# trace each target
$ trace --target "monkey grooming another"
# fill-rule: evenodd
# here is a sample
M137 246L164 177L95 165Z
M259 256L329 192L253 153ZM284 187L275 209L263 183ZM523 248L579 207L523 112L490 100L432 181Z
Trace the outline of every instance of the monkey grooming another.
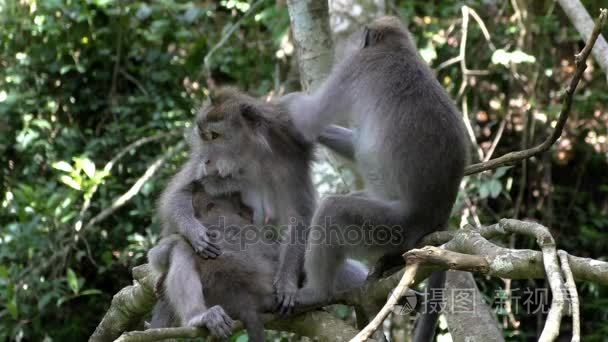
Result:
M253 341L263 341L263 327L258 314L269 310L268 305L275 302L278 284L277 269L290 281L292 276L296 289L302 272L305 237L304 230L314 207L314 191L308 174L312 146L290 127L287 114L277 105L267 104L231 89L222 89L212 98L213 102L198 114L195 127L189 138L190 148L190 159L172 180L159 203L164 225L161 242L148 253L152 267L165 276L161 284L164 295L155 308L151 327L159 327L176 325L205 326L216 336L225 336L230 333L232 321L228 314L243 321ZM289 224L292 240L294 232L299 234L288 246L274 242L243 246L228 243L233 237L260 230L250 222L261 215L264 221ZM359 263L349 260L341 270L337 285L342 289L361 285L367 275L367 270ZM213 256L215 260L201 260L196 255ZM254 213L249 217L242 201L251 208ZM204 239L200 239L200 232L205 232ZM268 277L269 271L272 275L271 282Z
M342 196L329 196L324 199L315 213L311 224L305 266L308 282L297 296L297 304L307 306L324 301L332 295L335 272L349 255L365 255L378 260L374 274L380 274L393 262L402 263L401 254L415 246L420 238L446 226L468 159L468 147L461 116L450 97L418 54L407 30L397 17L382 17L369 24L363 32L358 49L335 67L323 85L310 95L299 93L287 94L282 100L288 107L293 123L310 142L317 139L344 154L353 156L365 182L365 192ZM357 129L353 131L329 124L337 121L340 115L348 115ZM372 237L354 243L343 238L357 226L361 237ZM336 231L341 239L330 239Z
M231 335L234 318L243 322L251 341L256 342L264 341L264 327L260 315L265 312L270 312L275 306L273 281L279 261L279 243L272 238L271 230L266 232L252 224L252 216L240 201L239 194L212 197L199 186L194 188L192 204L197 217L208 230L211 241L221 247L222 253L215 259L204 260L198 257L193 249L184 238L177 234L170 235L162 239L148 254L149 262L156 271L167 276L162 280L163 294L154 310L151 326L155 328L179 325L207 327L214 336L227 338ZM367 276L367 270L359 263L349 260L339 271L337 285L341 291L362 285Z

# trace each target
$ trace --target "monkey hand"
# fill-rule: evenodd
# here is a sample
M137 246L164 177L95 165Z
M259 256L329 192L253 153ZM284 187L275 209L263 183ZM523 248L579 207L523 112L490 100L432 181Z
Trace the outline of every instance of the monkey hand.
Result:
M212 335L224 339L231 337L234 322L226 313L221 306L217 305L208 309L204 312L191 319L187 324L187 326L194 327L206 327Z
M217 243L211 242L208 236L204 227L199 227L188 239L193 248L197 255L205 259L214 259L218 257L221 253L221 249Z
M293 277L287 272L280 272L277 276L274 282L274 286L276 305L275 310L282 316L287 316L293 311L298 288L297 283L297 279L291 279L295 277Z

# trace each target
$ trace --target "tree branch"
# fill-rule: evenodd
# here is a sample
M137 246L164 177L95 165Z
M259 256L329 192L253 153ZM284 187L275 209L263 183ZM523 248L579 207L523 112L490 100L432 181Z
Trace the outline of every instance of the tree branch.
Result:
M534 156L546 151L557 141L560 136L570 113L572 105L573 95L586 67L586 61L606 21L608 14L607 9L602 9L594 28L584 48L575 57L576 70L565 92L565 96L562 102L562 108L555 127L550 136L540 144L532 148L520 151L511 152L497 158L484 162L478 163L468 166L465 170L465 175L469 175L496 168L501 166L515 163Z
M434 271L451 269L479 273L502 278L515 279L545 278L547 273L544 266L543 253L532 250L521 250L504 248L492 243L488 239L509 234L532 234L536 237L541 236L544 245L546 228L535 223L512 220L502 220L499 224L474 229L469 227L457 231L433 233L423 239L423 243L443 244L442 248L428 247L408 251L404 256L408 265L417 264L416 269L402 270L380 280L338 295L328 304L366 305L371 302L385 301L390 292L402 281L394 295L389 298L389 306L393 304L407 287L416 285L425 279ZM91 337L90 342L112 341L141 321L142 317L150 311L155 301L153 289L159 275L153 272L147 264L133 268L135 284L125 288L115 295L110 308ZM296 332L300 336L318 337L324 341L348 340L356 335L357 331L346 323L326 313L319 311L309 311L285 320L278 320L272 316L265 316L266 328ZM560 252L560 259L567 258L573 278L579 281L592 281L608 286L608 262L574 256ZM173 328L124 334L121 341L150 341L156 338L179 337L206 336L206 329L184 328ZM571 282L565 270L568 288Z
M559 259L560 257L561 267L563 272L566 280L566 287L570 295L570 302L572 314L572 342L580 342L580 311L579 298L576 286L568 260L568 256L566 252L561 249L558 253Z

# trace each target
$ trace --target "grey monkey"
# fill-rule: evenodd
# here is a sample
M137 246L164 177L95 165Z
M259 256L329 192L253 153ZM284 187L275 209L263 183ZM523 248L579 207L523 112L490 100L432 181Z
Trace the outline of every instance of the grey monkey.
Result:
M373 274L379 274L393 262L402 262L400 254L413 247L421 237L446 226L468 159L468 146L460 114L444 88L439 84L431 70L419 56L408 31L396 17L381 17L365 27L357 50L334 67L333 71L321 87L310 95L299 93L288 94L281 100L287 105L294 124L309 141L317 139L344 154L353 156L365 182L365 192L342 196L329 196L324 199L313 216L305 265L308 282L297 296L297 305L311 305L324 301L333 294L334 273L349 255L364 255L379 260ZM343 115L348 116L356 127L354 131L330 125ZM344 239L352 229L358 229L361 237L371 236L367 241L353 243ZM325 239L339 232L337 241Z
M220 88L210 97L212 101L211 105L203 108L196 119L198 134L204 142L199 149L204 158L202 173L211 177L201 178L205 191L212 195L218 195L226 192L224 181L237 182L242 201L253 210L254 224L269 223L288 228L281 231L282 239L278 265L274 282L278 309L282 313L287 313L293 308L299 280L303 272L304 256L308 226L314 210L315 192L310 176L313 147L292 125L288 114L282 105L259 100L230 88Z
M187 138L190 150L189 159L172 178L161 195L158 205L158 210L162 225L161 236L168 236L172 234L180 234L191 244L197 254L204 258L216 258L221 252L218 245L210 241L206 227L195 217L195 212L192 203L192 196L194 187L199 179L203 177L205 157L201 153L201 138L196 129L190 132ZM231 180L227 180L222 183L224 193L239 192L238 182Z
M241 320L247 330L250 340L256 342L264 341L264 330L261 314L272 310L275 306L273 283L276 268L279 262L279 243L260 228L251 224L252 214L240 201L240 195L211 196L200 187L194 187L193 206L198 218L208 230L210 239L221 247L223 253L215 259L204 260L198 257L191 246L180 236L176 234L164 238L148 254L151 265L159 272L166 275L161 284L163 293L154 310L151 327L163 327L181 325L207 327L213 335L223 338L229 337L234 323L232 318ZM346 262L345 266L338 271L338 291L361 285L367 277L367 270L361 264L351 260Z

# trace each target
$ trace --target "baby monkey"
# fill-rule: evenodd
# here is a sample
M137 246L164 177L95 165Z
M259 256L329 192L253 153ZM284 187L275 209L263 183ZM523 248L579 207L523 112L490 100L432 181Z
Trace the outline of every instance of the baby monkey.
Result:
M175 234L164 237L148 254L149 262L156 271L166 276L161 277L161 298L155 309L151 323L152 327L180 326L192 326L207 327L212 335L224 338L231 336L234 318L242 321L252 341L263 341L263 324L259 314L270 311L274 306L273 288L272 284L278 259L278 244L268 236L264 236L262 231L252 224L252 212L241 203L239 194L217 196L213 197L197 185L193 189L192 206L197 218L207 230L210 242L221 248L222 253L214 259L203 260L198 256L193 248L182 236Z

